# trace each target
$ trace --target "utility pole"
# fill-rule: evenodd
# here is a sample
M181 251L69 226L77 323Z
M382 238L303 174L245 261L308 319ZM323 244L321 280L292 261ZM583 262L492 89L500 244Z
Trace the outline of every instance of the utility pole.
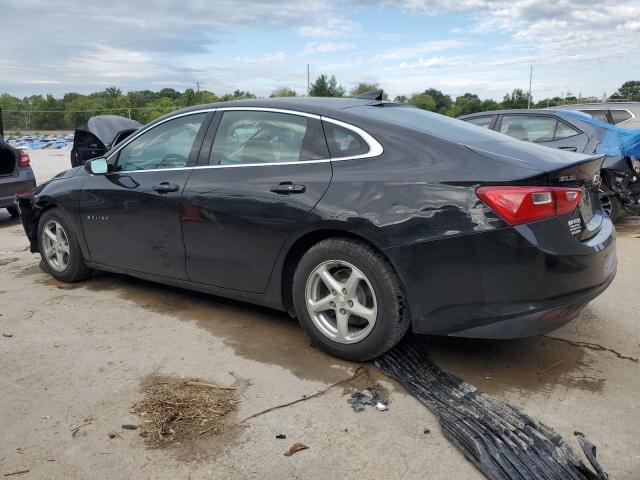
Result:
M531 65L530 68L530 79L529 83L528 102L528 109L532 108L531 107L531 97L532 83L532 79L533 65Z
M307 65L307 96L311 95L310 94L310 67L308 63Z

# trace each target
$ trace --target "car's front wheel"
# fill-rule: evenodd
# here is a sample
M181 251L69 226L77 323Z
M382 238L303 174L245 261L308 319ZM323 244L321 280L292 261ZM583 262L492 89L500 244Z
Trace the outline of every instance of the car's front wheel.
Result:
M301 259L294 274L293 287L293 297L296 314L304 330L320 348L338 357L353 361L367 361L380 355L394 346L404 336L409 323L403 311L404 298L397 275L385 257L364 242L347 239L329 239L320 242L311 248Z
M54 208L47 211L41 216L38 227L38 234L39 250L46 270L55 278L64 282L73 282L85 279L92 272L85 264L75 233L70 224L63 214Z

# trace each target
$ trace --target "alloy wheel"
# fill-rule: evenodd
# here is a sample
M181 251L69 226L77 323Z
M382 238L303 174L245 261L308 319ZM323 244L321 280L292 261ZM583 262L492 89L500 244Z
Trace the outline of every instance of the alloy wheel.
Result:
M350 263L342 260L329 260L319 265L312 271L307 280L305 292L305 301L308 312L315 326L327 337L336 342L346 344L356 343L367 337L375 325L377 318L377 305L375 293L368 279L359 269Z
M45 259L50 267L57 272L61 272L65 271L69 264L70 258L70 250L68 237L61 224L54 220L50 220L44 225L42 235L42 245L44 252Z

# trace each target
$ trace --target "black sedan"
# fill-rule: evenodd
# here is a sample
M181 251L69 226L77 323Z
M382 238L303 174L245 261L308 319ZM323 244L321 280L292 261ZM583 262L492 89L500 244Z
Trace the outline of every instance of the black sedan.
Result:
M499 338L533 335L557 328L573 318L611 283L616 269L614 231L609 217L604 215L597 195L602 157L572 154L530 144L416 108L374 100L353 99L275 98L198 106L175 112L146 125L100 158L65 172L16 201L33 252L40 252L46 269L58 280L71 282L86 278L92 269L107 270L272 307L295 315L316 345L335 355L352 360L369 360L394 346L410 327L417 333Z
M498 131L517 139L563 150L589 154L599 152L610 134L608 125L593 121L590 114L552 108L554 109L529 109L490 111L461 116L461 120L486 128ZM603 206L614 222L627 211L640 216L640 159L627 155L612 155L606 157L603 163L602 175L603 179L600 195Z

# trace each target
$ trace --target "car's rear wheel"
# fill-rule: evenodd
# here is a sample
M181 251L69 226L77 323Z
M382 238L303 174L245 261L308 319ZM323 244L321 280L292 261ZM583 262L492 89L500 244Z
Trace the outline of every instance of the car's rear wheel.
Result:
M38 227L38 236L39 248L44 265L47 271L58 280L66 282L73 282L85 279L91 272L84 262L82 255L75 233L66 218L56 209L52 209L45 212L40 219Z
M600 197L602 208L609 216L614 224L620 218L623 213L623 209L622 204L615 194L606 194L602 193Z
M316 244L302 257L295 271L293 283L293 298L297 316L304 330L320 348L338 357L354 361L365 361L377 357L394 346L406 332L409 323L403 312L403 295L398 278L388 261L377 251L365 243L348 239L328 239Z
M17 208L13 207L7 207L7 210L9 214L12 218L14 218L18 217L18 212Z

